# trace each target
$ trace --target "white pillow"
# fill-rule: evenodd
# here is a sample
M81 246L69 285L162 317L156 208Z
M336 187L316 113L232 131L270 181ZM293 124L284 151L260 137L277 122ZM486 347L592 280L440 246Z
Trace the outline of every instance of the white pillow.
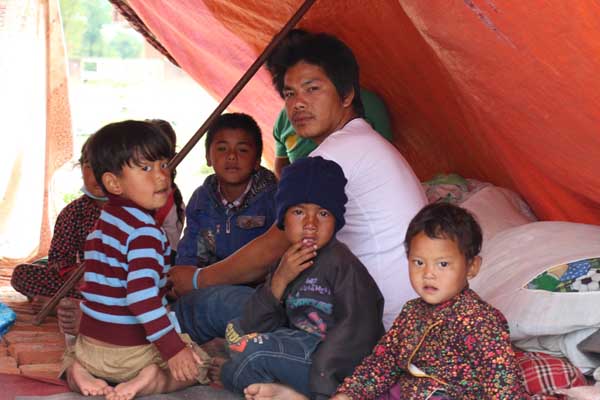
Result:
M474 214L482 229L484 246L487 246L487 242L497 234L507 229L533 222L537 220L529 208L519 195L507 189L495 186L487 186L469 197L459 205Z
M485 300L500 310L509 322L512 340L526 342L528 339L551 335L567 335L577 331L600 327L600 291L592 292L566 293L527 289L526 285L539 274L554 266L584 259L600 257L600 226L563 222L535 222L505 230L492 237L482 251L483 262L479 275L470 281L470 286ZM577 361L571 354L582 354L575 348L577 343L569 341L569 349L563 351L575 365L580 366L581 360Z

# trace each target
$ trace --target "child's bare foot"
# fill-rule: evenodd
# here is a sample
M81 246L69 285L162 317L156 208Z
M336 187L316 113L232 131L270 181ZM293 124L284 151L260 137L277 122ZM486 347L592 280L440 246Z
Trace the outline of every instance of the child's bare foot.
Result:
M79 325L81 318L81 311L79 307L80 301L72 298L62 298L57 307L58 324L61 332L76 336L79 332Z
M207 375L211 383L221 388L223 387L220 377L221 369L224 363L227 362L227 358L222 357L218 356L213 357L210 365L208 371Z
M138 394L146 394L157 393L157 389L165 386L165 375L156 364L151 364L140 371L136 377L126 382L121 383L116 386L112 392L106 395L106 400L131 400Z
M32 310L37 313L49 302L50 298L50 297L39 295L35 295L37 296L34 296L31 302ZM54 309L48 314L51 315L56 315L56 310Z
M74 363L67 372L67 379L70 389L86 396L91 396L106 395L112 392L113 388L107 384L107 382L101 379L95 378L76 361Z
M271 383L260 383L256 384L253 384L244 389L244 393L246 400L308 400L308 398L289 387L281 384Z

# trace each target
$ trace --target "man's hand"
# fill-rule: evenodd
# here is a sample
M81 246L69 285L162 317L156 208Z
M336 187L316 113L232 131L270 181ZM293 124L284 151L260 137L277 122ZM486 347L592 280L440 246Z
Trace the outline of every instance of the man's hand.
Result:
M303 271L312 265L313 263L312 259L316 256L316 246L308 246L307 248L303 242L298 242L300 243L293 244L284 254L271 280L271 290L275 298L281 300L286 287L291 282Z
M181 296L193 290L192 278L195 272L198 268L194 266L173 266L169 271L167 275L170 282L172 282L173 286L172 290L176 296Z
M167 364L172 375L176 381L191 381L196 379L198 375L199 367L202 363L202 362L198 355L195 353L191 347L187 346L174 356L169 359Z

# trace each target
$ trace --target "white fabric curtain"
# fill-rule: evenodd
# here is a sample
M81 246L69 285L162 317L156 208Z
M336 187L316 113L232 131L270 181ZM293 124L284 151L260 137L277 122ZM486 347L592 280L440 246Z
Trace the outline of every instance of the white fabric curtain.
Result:
M54 172L72 156L71 122L68 97L66 54L58 4L58 0L0 0L0 85L0 113L2 117L0 171L0 263L11 264L46 254L51 236L51 226L56 214L48 205L49 183Z

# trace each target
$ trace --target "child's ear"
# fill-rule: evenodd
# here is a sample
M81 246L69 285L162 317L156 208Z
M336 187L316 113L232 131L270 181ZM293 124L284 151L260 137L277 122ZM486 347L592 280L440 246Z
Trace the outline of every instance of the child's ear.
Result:
M123 191L118 178L114 173L109 172L105 172L102 176L102 183L109 193L116 195L121 195Z
M479 271L481 266L482 258L479 256L475 256L471 261L468 267L467 276L468 280L473 278L477 275Z
M259 167L260 169L261 160L262 159L258 158L255 163L254 167L254 171L258 171Z
M212 166L211 157L210 159L210 154L211 153L207 152L205 157L206 159L207 166Z

